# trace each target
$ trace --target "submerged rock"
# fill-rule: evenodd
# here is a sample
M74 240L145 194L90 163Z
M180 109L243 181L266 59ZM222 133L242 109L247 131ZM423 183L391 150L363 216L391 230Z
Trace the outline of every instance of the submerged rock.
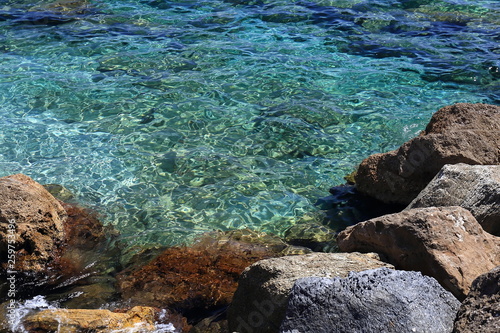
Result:
M290 291L295 281L299 278L313 276L333 277L338 276L345 277L351 271L357 271L381 267L391 267L393 266L377 260L379 256L355 253L313 253L305 255L269 259L260 261L245 269L238 284L238 288L228 311L228 320L230 332L236 331L241 333L254 332L264 333L271 332L277 332L284 317Z
M385 202L409 204L440 170L446 164L455 164L459 163L489 165L496 165L500 164L500 107L495 105L460 103L442 108L433 115L425 130L417 137L405 143L398 149L387 153L371 155L360 164L355 178L357 189L361 192Z
M327 226L313 222L301 223L294 225L285 231L285 239L289 244L306 247L316 252L334 252L337 250L336 239L336 232Z
M212 311L223 308L230 303L237 286L237 282L241 273L246 267L259 260L282 255L283 251L287 251L290 247L278 238L268 235L247 230L236 230L225 233L211 233L201 238L192 247L174 247L166 250L146 265L125 270L118 274L118 284L124 300L129 301L133 304L172 308L182 313L194 321L204 318Z
M495 333L500 332L500 265L494 269L478 277L472 284L471 290L462 304L458 312L456 320L454 324L454 333Z
M500 236L500 165L494 166L490 165L486 166L459 164L455 165L445 165L429 184L426 187L410 204L407 209L423 207L452 206L460 206L470 211L481 225L484 230L495 235Z
M470 212L460 207L432 207L428 208L413 209L369 220L348 228L339 234L337 240L340 250L345 251L377 252L385 255L390 263L395 265L399 269L419 271L438 280L442 286L453 293L458 299L463 300L469 289L472 282L477 276L486 272L500 264L500 238L485 232L477 222Z
M449 333L452 329L454 319L460 303L452 294L444 290L435 279L422 275L418 272L397 271L386 268L379 268L356 273L352 271L347 278L330 278L310 277L297 280L292 290L285 319L279 332L287 333L298 332L306 333L340 332L390 332L399 333L406 332Z

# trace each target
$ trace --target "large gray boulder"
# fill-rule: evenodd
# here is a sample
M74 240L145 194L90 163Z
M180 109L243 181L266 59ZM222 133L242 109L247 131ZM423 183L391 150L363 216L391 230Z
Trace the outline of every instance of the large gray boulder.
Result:
M500 106L481 104L458 103L454 105L443 107L434 114L426 128L419 136L410 140L397 149L386 153L372 155L361 162L355 177L357 189L363 193L388 203L396 203L408 205L432 179L445 164L451 164L464 163L474 165L500 165Z
M277 332L284 317L291 288L297 279L310 276L331 277L346 277L350 271L360 271L375 268L393 266L377 260L378 255L372 254L348 253L314 253L306 255L292 256L262 260L245 269L240 278L237 291L234 295L232 303L228 310L228 321L230 332L249 333L266 333Z
M489 272L478 277L473 283L470 291L467 297L462 304L458 312L456 320L454 324L454 329L453 333L496 333L500 332L500 265Z
M460 206L470 211L481 225L484 230L495 235L500 236L500 165L468 165L463 163L454 165L445 165L433 179L410 204L406 209L425 207L452 206Z
M325 332L334 333L377 333L381 332L388 333L392 332L397 333L413 332L426 333L448 333L452 331L454 318L461 303L452 294L444 290L435 279L422 275L418 272L398 271L385 268L379 268L351 274L346 278L327 278L311 277L298 280L293 287L285 318L279 331L283 333L321 333Z

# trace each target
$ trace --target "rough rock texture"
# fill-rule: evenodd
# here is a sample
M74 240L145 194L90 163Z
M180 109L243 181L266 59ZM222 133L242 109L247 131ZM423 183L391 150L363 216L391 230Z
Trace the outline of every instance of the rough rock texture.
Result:
M460 206L470 211L481 225L484 230L495 235L500 236L500 165L489 166L475 165L457 164L455 165L445 165L429 184L426 187L410 204L407 209L423 207L452 206Z
M24 321L24 325L27 331L40 333L47 332L93 332L97 333L114 332L119 330L139 332L154 332L157 328L159 316L163 316L162 320L167 321L170 319L177 323L179 331L187 331L187 324L184 319L179 319L179 317L170 313L162 313L157 309L149 307L143 307L137 306L124 313L118 313L107 310L65 309L44 310L28 317Z
M426 275L436 278L443 286L454 294L458 299L463 300L475 278L500 264L500 239L484 231L469 211L456 207L437 207L413 209L369 220L348 228L339 234L337 239L339 247L342 251L378 252L384 254L390 263L394 264L398 269L419 271Z
M500 332L500 266L478 277L473 283L470 291L460 308L454 326L454 333L496 333Z
M277 332L284 317L291 288L297 279L310 276L331 277L339 276L344 278L351 271L357 271L386 266L393 267L378 260L378 256L374 254L369 255L357 253L313 253L307 255L276 258L260 261L247 268L241 276L233 301L228 310L228 320L230 332L248 333L252 332L259 333Z
M279 256L290 247L279 239L268 235L247 230L236 230L226 233L218 233L207 235L190 247L176 247L168 249L146 265L121 272L117 278L122 297L133 304L172 308L195 320L204 318L212 311L225 307L230 303L237 286L237 282L244 269L256 261L267 258Z
M67 217L66 212L60 203L45 189L31 178L22 174L14 175L0 178L0 262L3 270L16 270L26 272L45 272L48 266L57 256L64 239L64 228L63 224ZM8 267L8 247L9 243L15 247L15 267Z
M438 172L446 164L455 164L459 163L489 165L500 165L500 107L493 105L460 103L442 108L433 115L425 130L417 137L405 143L398 149L387 153L371 155L360 164L355 178L357 187L359 191L385 202L409 204Z
M367 332L388 332L401 333L405 332L436 333L450 333L453 327L453 322L460 303L452 294L444 290L435 279L422 275L418 272L397 271L386 268L381 268L351 274L346 278L325 278L311 277L298 280L293 287L285 319L279 331L285 333L299 332L303 333L344 332L362 333Z

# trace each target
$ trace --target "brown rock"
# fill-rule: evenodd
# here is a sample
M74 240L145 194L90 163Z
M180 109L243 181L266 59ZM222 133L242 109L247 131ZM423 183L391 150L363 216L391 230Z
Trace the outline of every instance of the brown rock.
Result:
M238 230L225 233L217 233L208 235L190 247L176 247L167 249L155 259L141 267L123 271L117 275L119 288L124 299L134 304L172 308L196 320L204 317L211 311L228 305L231 301L237 286L237 282L241 273L246 267L259 260L279 255L289 247L280 240L265 234L253 232L246 230Z
M346 277L350 271L360 271L374 268L385 267L392 268L392 265L379 261L377 254L343 253L312 253L307 255L291 256L262 260L245 269L242 275L233 301L228 310L228 321L230 332L235 332L245 333L250 332L269 333L278 332L281 323L285 316L286 309L291 290L297 279L311 276L322 277Z
M454 164L459 163L489 165L500 164L500 107L493 105L460 103L442 108L433 115L425 130L417 137L403 144L399 149L382 154L371 155L360 164L355 178L357 187L359 191L385 202L392 203L409 204L445 164Z
M339 234L337 239L339 247L342 251L378 252L384 254L390 263L394 264L397 269L421 271L425 275L432 276L459 299L463 299L468 292L472 282L477 276L486 272L500 264L500 239L484 231L469 211L459 207L432 207L430 208L412 209L399 213L387 215L369 220L350 227Z
M24 321L24 326L28 332L35 332L39 333L44 332L91 332L102 333L120 330L132 330L138 332L154 332L157 328L157 318L160 313L159 309L137 306L124 313L118 313L107 310L67 309L62 309L44 310L28 317Z
M454 326L453 333L496 333L500 332L500 265L489 272L480 276L473 281L470 291L460 308Z
M60 203L46 190L39 184L27 176L20 174L0 178L0 261L3 270L16 270L26 272L46 272L47 266L57 257L64 238L64 223L67 217L66 212ZM10 255L9 249L15 250L15 257Z

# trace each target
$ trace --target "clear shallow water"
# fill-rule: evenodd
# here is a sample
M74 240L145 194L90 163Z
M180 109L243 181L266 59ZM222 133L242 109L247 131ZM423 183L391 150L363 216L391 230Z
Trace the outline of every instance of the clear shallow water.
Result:
M495 0L461 1L457 0L367 1L356 0L280 1L167 1L155 0L63 1L63 8L50 1L0 1L0 176L23 172L41 183L61 183L103 214L105 222L115 225L128 243L178 244L203 231L246 227L279 233L307 212L318 209L313 205L369 154L393 149L422 130L433 112L443 106L458 102L500 103L499 80L500 3Z

